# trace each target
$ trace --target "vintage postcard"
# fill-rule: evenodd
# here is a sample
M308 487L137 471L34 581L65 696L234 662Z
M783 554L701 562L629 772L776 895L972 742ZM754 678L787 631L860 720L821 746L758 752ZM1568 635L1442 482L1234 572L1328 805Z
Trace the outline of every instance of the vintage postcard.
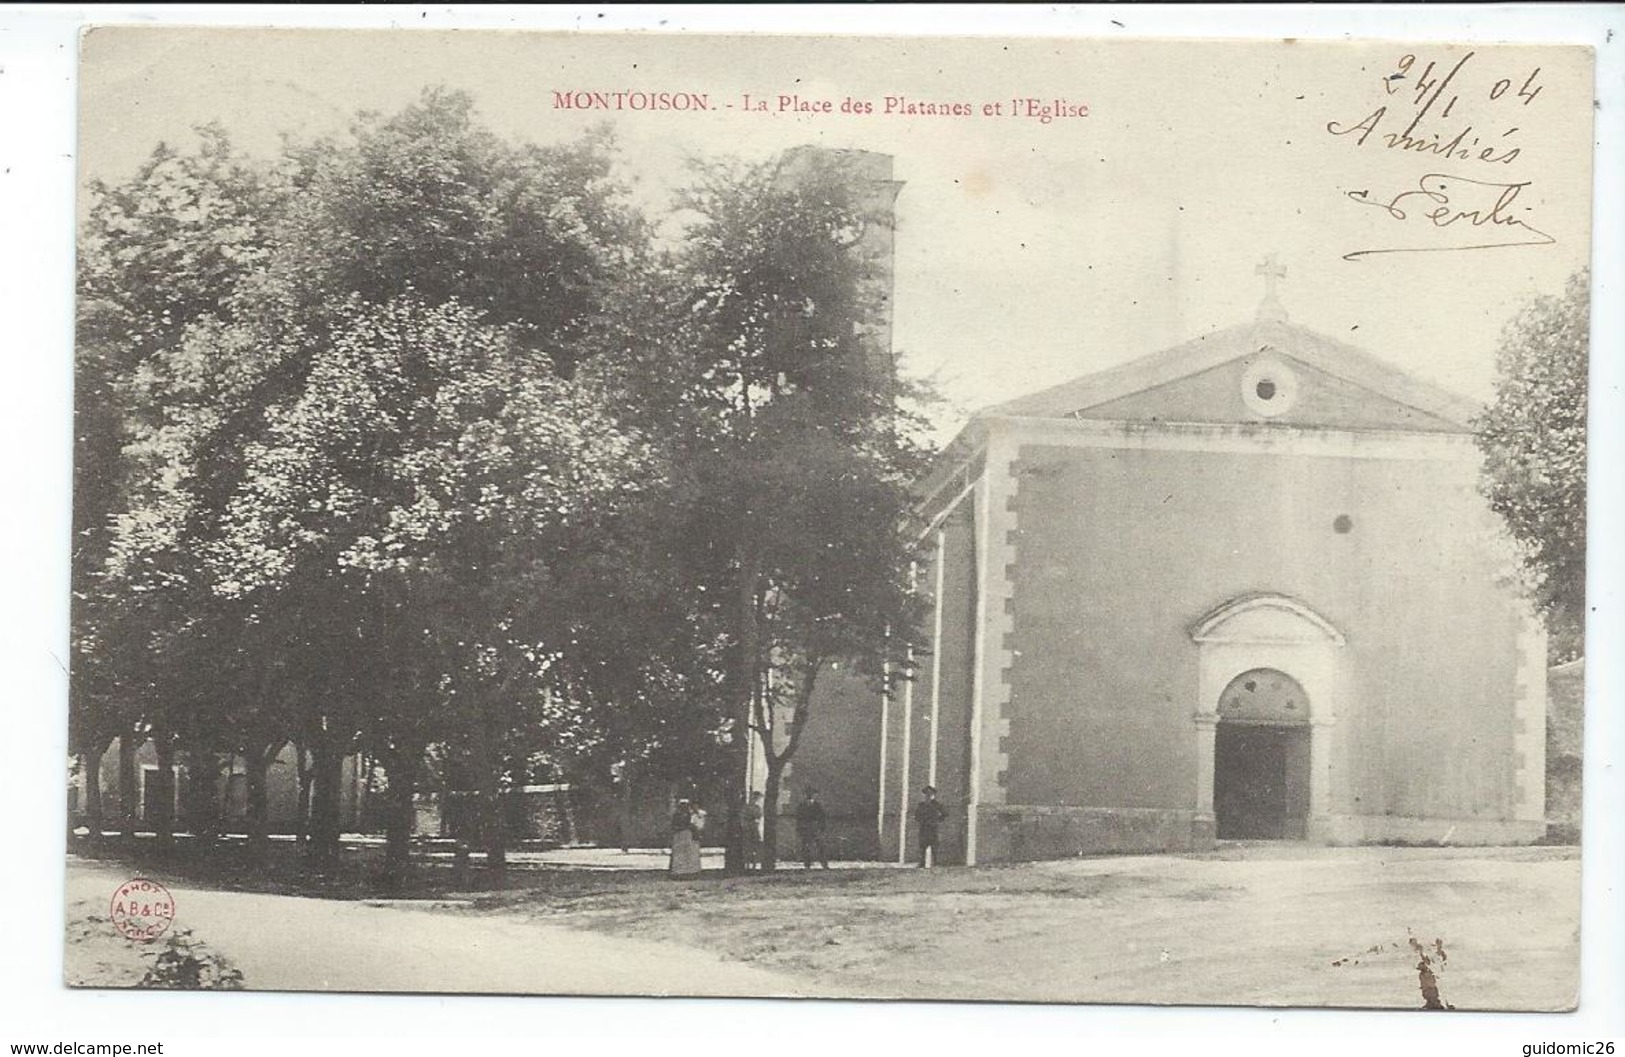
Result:
M1593 53L1586 47L1438 43L111 28L82 36L66 980L73 987L606 995L716 995L1462 1010L1571 1010L1578 995Z

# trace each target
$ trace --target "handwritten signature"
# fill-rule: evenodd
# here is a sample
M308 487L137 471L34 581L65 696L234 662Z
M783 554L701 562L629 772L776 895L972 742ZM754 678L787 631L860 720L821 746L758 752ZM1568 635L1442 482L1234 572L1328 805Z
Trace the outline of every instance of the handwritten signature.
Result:
M1377 254L1417 252L1461 251L1494 248L1553 244L1558 240L1514 214L1514 202L1530 182L1500 183L1430 172L1419 179L1415 189L1403 191L1384 201L1366 189L1347 191L1346 196L1354 202L1384 211L1388 217L1398 221L1424 221L1435 229L1473 230L1473 241L1466 244L1414 246L1359 250L1342 255L1346 261ZM1527 216L1527 206L1520 211Z

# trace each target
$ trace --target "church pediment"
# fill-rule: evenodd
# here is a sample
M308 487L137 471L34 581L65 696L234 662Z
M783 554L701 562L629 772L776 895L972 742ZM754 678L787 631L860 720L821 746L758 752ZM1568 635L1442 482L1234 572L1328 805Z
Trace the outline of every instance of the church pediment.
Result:
M1338 629L1302 601L1278 594L1246 595L1227 602L1200 618L1191 628L1191 638L1198 643L1267 644L1345 643L1344 637Z
M1265 345L1254 353L1154 388L1072 412L1072 417L1107 420L1218 423L1269 421L1296 426L1459 432L1464 425L1395 400Z
M1364 351L1285 322L1265 321L1230 328L1106 371L992 408L999 415L1147 422L1214 423L1276 423L1293 426L1454 433L1467 432L1477 405L1462 397L1412 376Z

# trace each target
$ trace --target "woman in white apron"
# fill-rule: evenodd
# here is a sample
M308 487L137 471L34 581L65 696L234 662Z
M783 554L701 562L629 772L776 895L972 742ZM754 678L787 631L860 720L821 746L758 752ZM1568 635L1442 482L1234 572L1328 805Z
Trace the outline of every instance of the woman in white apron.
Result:
M701 872L700 834L704 824L704 813L694 806L690 800L683 798L678 801L671 820L671 853L669 873L672 878L697 878Z

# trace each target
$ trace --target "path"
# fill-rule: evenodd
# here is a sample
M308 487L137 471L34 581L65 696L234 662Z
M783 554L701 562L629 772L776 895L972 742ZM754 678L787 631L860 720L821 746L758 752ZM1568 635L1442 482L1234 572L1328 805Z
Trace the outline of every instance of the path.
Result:
M173 887L181 926L236 963L254 989L611 994L746 995L1419 1008L1418 942L1435 960L1443 999L1461 1009L1554 1010L1572 1007L1578 985L1579 861L1575 848L1332 848L1275 844L1226 847L1208 855L1120 857L973 869L788 871L770 877L722 878L675 885L655 875L555 866L544 882L466 904L427 909ZM105 923L90 922L125 873L103 864L69 860L69 938L89 932L102 948L69 939L70 972L109 950Z
M170 883L178 911L177 922L241 969L249 989L387 992L435 991L468 993L754 995L795 995L799 989L789 978L697 950L651 941L588 933L532 921L300 897L211 891ZM67 873L67 914L70 921L88 913L105 915L108 897L129 872L70 857Z
M1573 848L1328 848L1292 843L1263 843L1197 856L1126 856L975 869L786 872L771 879L714 879L680 892L605 878L596 890L516 892L478 914L567 924L581 929L725 952L740 961L796 977L811 993L917 998L1418 1008L1422 1002L1413 937L1431 950L1436 939L1447 953L1438 973L1445 1000L1463 1009L1559 1010L1573 1005L1578 985L1579 860Z

